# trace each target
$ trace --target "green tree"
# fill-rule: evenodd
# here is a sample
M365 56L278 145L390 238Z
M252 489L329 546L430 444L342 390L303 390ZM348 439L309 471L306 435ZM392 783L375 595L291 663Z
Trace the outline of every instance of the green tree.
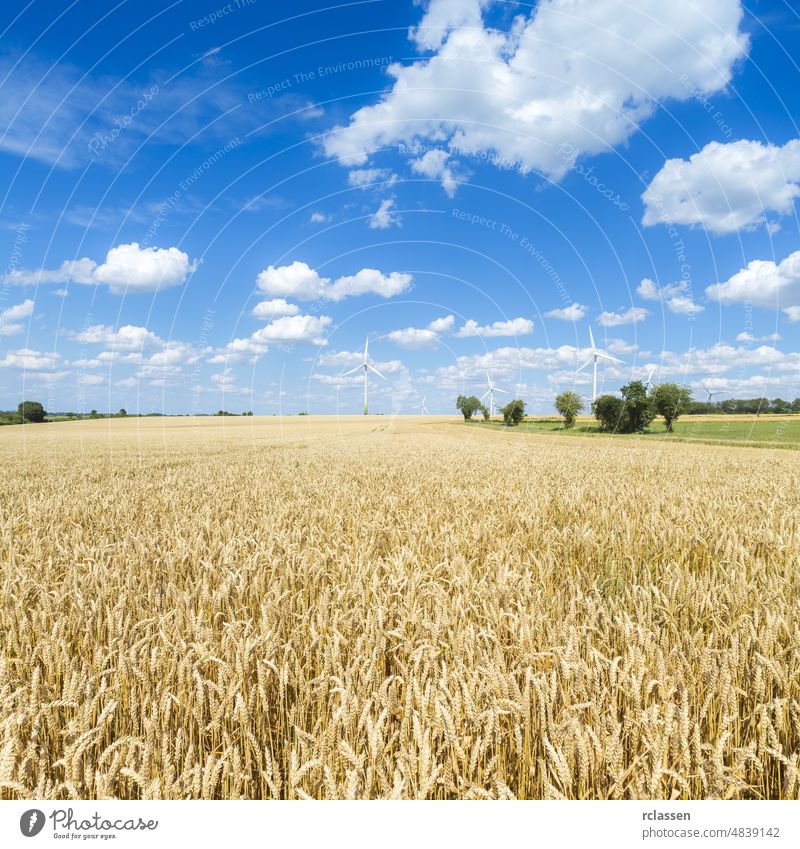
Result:
M663 383L655 386L652 391L651 398L652 405L656 414L663 416L668 432L673 432L673 424L680 416L687 412L693 400L691 391L686 387L673 383Z
M44 422L46 413L44 407L40 402L30 401L23 401L18 406L18 415L23 423L29 422L34 423L39 423Z
M119 411L118 416L122 417L126 417L128 415L126 409L122 407Z
M555 407L564 420L564 428L567 429L574 427L576 419L577 413L583 409L584 405L580 395L572 391L565 391L557 396L555 400Z
M459 395L456 402L456 407L462 414L465 421L469 421L473 414L484 409L480 400L475 396L469 396Z
M501 409L505 426L516 426L522 421L525 415L525 402L518 399L514 399Z
M621 388L621 392L624 402L624 418L622 432L631 433L643 433L655 416L652 401L648 394L646 385L641 381L632 381Z
M98 416L98 412L96 409L92 409L90 413L90 417L93 418L97 418Z
M592 411L600 426L600 430L606 432L615 432L620 431L625 432L623 427L625 416L625 402L620 398L611 394L606 394L597 398L592 404Z

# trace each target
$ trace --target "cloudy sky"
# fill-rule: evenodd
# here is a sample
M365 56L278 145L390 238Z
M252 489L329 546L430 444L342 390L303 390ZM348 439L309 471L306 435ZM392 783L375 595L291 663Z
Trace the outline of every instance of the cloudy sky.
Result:
M800 188L799 91L800 15L781 0L541 0L534 4L485 0L372 0L343 4L249 0L102 4L11 0L0 16L0 409L34 398L53 411L214 412L221 408L259 414L360 412L361 378L342 375L357 365L367 336L372 363L386 376L371 383L371 412L411 413L424 397L431 413L453 413L456 394L484 392L486 376L542 413L562 388L591 393L591 374L574 372L589 354L589 326L598 344L625 362L600 371L601 389L609 391L656 368L654 379L684 381L701 397L800 396L800 230L794 202Z

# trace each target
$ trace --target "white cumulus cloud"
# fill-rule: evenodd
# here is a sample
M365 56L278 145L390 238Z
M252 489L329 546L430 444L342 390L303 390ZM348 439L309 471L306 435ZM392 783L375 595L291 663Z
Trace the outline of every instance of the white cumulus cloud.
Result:
M412 162L411 167L412 171L430 178L439 180L448 197L454 198L457 187L457 177L455 172L448 164L450 157L449 152L442 149L435 149L426 152L422 157Z
M30 349L24 348L22 349L8 351L5 356L0 362L0 367L13 368L34 371L42 371L54 369L57 362L60 358L60 355L56 353L45 353Z
M8 336L17 334L23 332L25 328L23 324L17 323L22 319L30 317L32 313L34 305L34 301L29 298L24 301L0 312L0 336Z
M688 282L680 281L661 287L649 278L644 278L636 289L639 296L647 300L659 300L673 313L683 315L694 315L703 311L704 307L694 302Z
M598 323L606 327L611 327L643 321L649 313L647 309L639 307L632 307L625 311L617 313L606 311L602 312L597 319Z
M165 248L141 247L137 242L116 246L108 251L105 262L99 264L88 258L64 262L56 269L16 269L2 279L12 285L62 284L72 282L84 285L106 284L113 294L151 292L180 285L197 269L198 261L191 261L186 253L175 247Z
M234 339L222 349L215 352L207 361L212 364L223 364L240 362L244 360L252 361L267 352L271 344L309 344L319 346L326 346L325 330L333 320L328 316L294 315L279 317L247 337Z
M469 319L454 335L459 338L476 337L494 337L531 335L534 330L533 320L519 317L510 320L502 321L496 321L488 325L481 326L475 320Z
M255 332L251 338L258 343L289 342L300 342L318 345L327 345L324 335L325 329L333 320L327 316L295 315L282 317L273 321L265 327Z
M375 168L367 168L365 169L354 169L349 172L348 177L348 182L351 186L363 188L370 186L377 183L387 183L390 185L396 182L397 177L389 169Z
M226 388L234 386L236 382L236 379L231 368L226 368L220 373L211 374L210 379L213 383L222 388Z
M791 309L796 303L800 303L800 251L795 251L779 263L769 260L754 260L734 274L726 281L708 286L705 291L708 297L723 304L746 303L761 307Z
M405 348L415 350L435 348L442 335L451 331L455 323L455 318L453 314L433 320L424 328L409 327L390 332L387 337L391 341Z
M393 226L399 226L401 223L401 218L394 208L396 204L394 199L384 199L377 210L368 218L368 224L371 229L387 229Z
M113 293L122 294L129 292L150 292L183 284L187 278L197 267L197 262L191 262L187 254L175 247L164 249L147 247L142 249L138 243L134 242L113 247L107 254L106 261L94 270L94 276L98 282L107 284Z
M794 139L780 146L745 140L728 143L711 142L687 159L669 159L654 178L642 196L646 209L642 220L645 225L654 225L664 222L701 226L716 234L729 233L767 223L768 214L785 215L791 212L800 189L800 140Z
M429 323L428 328L438 333L446 333L453 329L455 322L455 317L452 315L449 315L436 319Z
M282 298L276 298L258 303L254 308L251 313L253 317L264 319L269 319L281 316L294 315L300 313L300 308L296 304L291 304Z
M440 338L440 334L435 331L428 328L420 328L408 327L389 332L387 339L407 349L428 349L436 347Z
M743 331L736 335L736 341L747 343L751 343L763 341L781 341L782 335L776 332L762 336L757 336L747 331Z
M340 370L351 368L360 364L363 362L363 351L336 351L334 352L327 352L319 356L317 363L320 367L334 367ZM381 361L371 360L371 364L384 374L400 372L404 367L403 363L399 360Z
M114 351L140 351L146 348L160 348L163 342L156 334L144 327L132 325L126 325L117 329L109 325L92 325L79 332L69 334L75 340L81 343L103 345Z
M588 307L573 301L572 304L564 308L558 308L545 312L545 317L574 322L582 320L586 315L588 311Z
M409 274L395 272L384 274L376 269L363 268L354 275L338 277L325 295L331 300L338 301L348 297L370 294L376 294L387 299L403 293L409 288L412 278Z
M338 127L323 141L325 152L348 167L365 165L382 149L402 144L417 158L433 145L467 154L493 152L498 167L517 167L523 172L538 170L558 179L568 171L572 161L562 150L594 155L627 140L663 99L689 100L695 92L709 93L723 89L730 81L734 64L746 54L749 39L740 30L743 14L739 0L640 0L636 4L620 0L541 0L528 15L517 15L506 32L485 26L481 11L492 3L473 0L431 0L420 24L410 35L420 49L434 53L411 64L394 63L386 69L394 84L378 102L355 111L347 125Z
M333 301L339 301L348 297L369 294L376 294L387 299L408 290L412 280L411 275L397 272L385 274L376 269L364 268L353 275L340 277L335 280L322 276L304 262L294 261L289 266L271 266L259 273L256 286L263 292L269 295L295 298L299 300L310 300L323 299Z

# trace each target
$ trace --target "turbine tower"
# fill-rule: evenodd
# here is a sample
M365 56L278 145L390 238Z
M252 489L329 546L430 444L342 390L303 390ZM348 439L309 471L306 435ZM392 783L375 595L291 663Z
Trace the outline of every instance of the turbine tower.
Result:
M597 364L599 359L602 359L622 364L625 362L615 357L596 347L591 328L589 326L589 335L592 353L587 361L576 370L576 374L580 372L591 363L593 366L593 387L591 399L593 403L597 397Z
M428 395L424 395L422 399L421 403L415 406L416 409L420 409L420 415L428 415L428 410L425 405L425 401Z
M362 363L342 375L342 377L358 372L359 370L363 370L364 378L364 401L363 414L368 416L368 373L370 370L386 381L386 378L381 373L368 362L368 337L365 343Z
M487 372L488 391L481 396L481 400L485 399L488 395L489 399L489 412L490 416L495 415L494 392L508 394L506 390L503 390L495 386L489 373Z

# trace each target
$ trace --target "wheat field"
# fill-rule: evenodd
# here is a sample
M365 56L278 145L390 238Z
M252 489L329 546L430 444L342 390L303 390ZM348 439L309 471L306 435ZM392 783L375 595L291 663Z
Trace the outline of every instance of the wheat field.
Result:
M0 797L5 799L166 798L798 798L800 737L800 454L785 451L486 432L439 418L140 419L36 425L0 429L2 561L0 618Z

